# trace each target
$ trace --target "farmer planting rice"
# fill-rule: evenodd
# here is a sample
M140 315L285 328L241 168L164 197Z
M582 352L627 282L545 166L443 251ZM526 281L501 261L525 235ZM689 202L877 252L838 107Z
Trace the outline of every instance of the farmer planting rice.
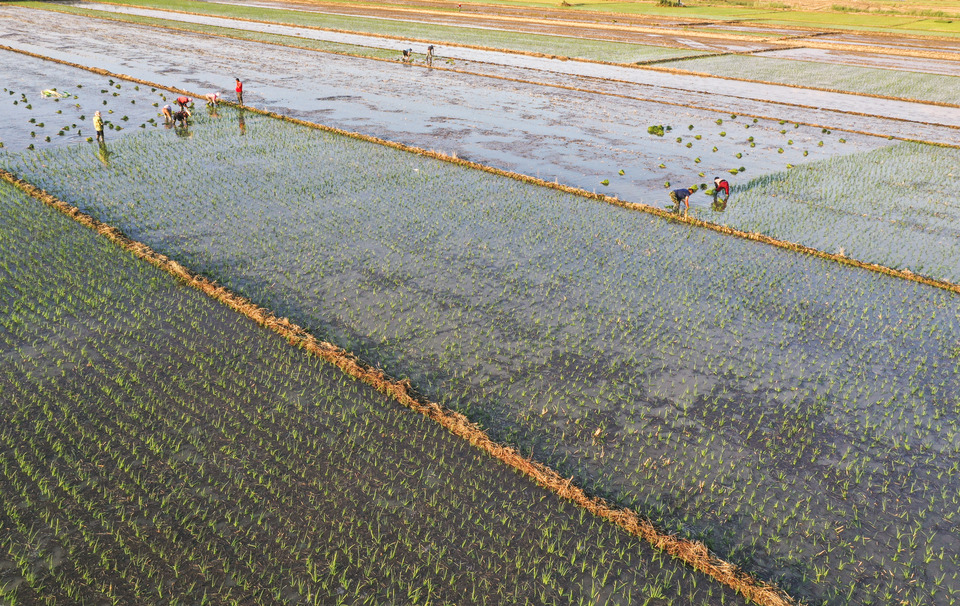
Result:
M425 61L428 66L432 66L433 61L434 57L434 45L429 45L427 49L426 58L425 56Z
M205 95L205 99L208 106L216 107L218 104L220 96L220 92L215 92L213 93L209 93Z
M715 177L714 181L715 185L714 192L714 202L716 205L721 190L724 194L723 201L724 206L726 204L730 195L729 182L719 177Z
M186 96L181 96L176 99L176 103L181 107L181 111L185 111L187 105L191 104L193 101L192 99Z
M685 206L685 209L689 209L689 196L695 191L692 189L682 188L671 191L669 195L672 202L677 205L677 210L679 211L681 200Z
M165 122L170 122L174 119L171 111L171 107L169 104L165 104L161 110L164 117Z

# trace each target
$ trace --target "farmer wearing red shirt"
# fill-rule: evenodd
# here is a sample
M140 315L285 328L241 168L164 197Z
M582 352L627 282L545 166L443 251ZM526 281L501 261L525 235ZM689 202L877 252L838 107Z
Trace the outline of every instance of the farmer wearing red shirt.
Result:
M192 99L186 96L179 96L176 100L181 109L181 111L186 110L186 106L191 103L192 103Z
M725 180L719 177L715 177L714 181L715 185L714 194L714 200L715 204L721 191L724 193L723 203L726 204L729 198L730 194L729 183Z
M235 89L237 97L237 101L239 105L243 105L243 87L242 83L239 78L235 78L236 82L236 87Z

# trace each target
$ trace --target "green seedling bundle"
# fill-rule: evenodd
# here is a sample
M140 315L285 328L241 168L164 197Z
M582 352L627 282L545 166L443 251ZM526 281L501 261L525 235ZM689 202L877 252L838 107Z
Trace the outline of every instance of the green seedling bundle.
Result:
M593 491L634 509L674 532L705 541L713 550L805 599L832 604L882 603L890 596L907 603L948 604L958 593L955 532L960 459L960 428L949 404L959 395L955 294L614 208L577 197L248 114L242 137L231 109L218 120L199 121L188 140L160 130L117 141L111 165L103 166L88 148L60 149L2 157L2 165L130 234L397 376L409 378L419 391L481 423L495 438L515 444ZM175 180L162 168L175 163L180 170Z
M335 604L436 603L594 604L694 600L706 604L743 604L743 599L631 537L533 485L420 415L412 414L378 392L263 331L247 319L197 293L4 183L0 187L0 352L0 598L5 603Z

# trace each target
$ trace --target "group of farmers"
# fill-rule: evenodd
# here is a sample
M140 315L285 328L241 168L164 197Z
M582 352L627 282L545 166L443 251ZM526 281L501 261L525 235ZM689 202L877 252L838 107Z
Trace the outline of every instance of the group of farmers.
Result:
M713 205L715 210L724 210L730 195L730 186L728 181L719 177L715 177L714 182L715 186L713 192L713 196L714 200ZM675 206L675 210L679 211L681 202L687 211L689 208L689 198L696 190L696 188L682 188L671 191L669 195L671 202Z
M175 125L178 123L186 127L187 121L191 114L188 108L193 103L193 99L184 95L180 95L175 101L179 107L179 111L173 112L170 104L164 105L162 112L166 123ZM96 132L96 139L100 144L104 143L104 122L100 111L96 111L93 118L93 125ZM238 104L243 106L243 84L239 78L235 78L235 90ZM216 107L220 100L220 93L216 92L205 95L205 99L208 105Z
M186 125L186 120L191 116L188 107L194 100L186 96L180 96L175 100L180 109L176 112L172 112L171 106L167 104L161 109L166 123ZM713 180L715 185L713 192L714 209L723 211L730 196L730 184L724 179L717 177ZM685 210L689 210L689 198L695 192L697 188L681 188L670 192L669 197L677 212L683 203ZM96 111L93 120L97 141L103 144L104 138L103 128L104 124L100 111ZM243 84L239 78L235 78L235 90L238 105L243 105ZM220 100L220 93L216 92L204 95L208 106L216 107ZM428 64L432 63L434 46L428 48L427 58ZM405 63L412 55L410 49L403 52Z

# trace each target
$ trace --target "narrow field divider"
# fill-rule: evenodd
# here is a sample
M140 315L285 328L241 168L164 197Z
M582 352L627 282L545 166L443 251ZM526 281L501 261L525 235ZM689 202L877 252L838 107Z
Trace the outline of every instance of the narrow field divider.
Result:
M333 365L348 375L373 387L403 405L433 420L454 434L531 479L544 488L632 534L722 583L762 606L797 606L798 602L779 588L758 580L735 565L719 558L702 543L661 532L649 521L630 509L618 507L599 497L592 496L551 468L523 455L514 448L495 442L478 426L461 413L447 409L418 395L409 380L392 378L382 371L367 364L342 348L319 339L285 317L281 317L205 277L194 273L176 261L127 236L117 228L106 224L1 168L0 178L97 233L138 258L147 262L286 339L291 345L299 347Z

